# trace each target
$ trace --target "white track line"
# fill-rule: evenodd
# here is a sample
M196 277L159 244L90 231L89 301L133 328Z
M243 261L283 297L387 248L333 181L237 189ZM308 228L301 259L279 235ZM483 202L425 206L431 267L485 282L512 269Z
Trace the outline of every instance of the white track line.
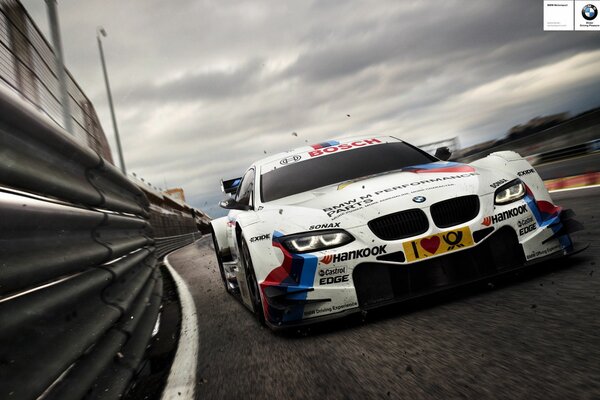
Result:
M194 400L195 396L196 374L198 355L199 350L198 347L198 320L195 306L193 298L186 283L170 264L167 255L164 259L164 263L171 274L176 284L181 306L181 329L176 353L161 400Z
M549 191L549 193L555 193L569 191L579 190L591 188L596 188L600 187L600 184L596 184L596 185L585 186L569 188L562 189L558 189Z

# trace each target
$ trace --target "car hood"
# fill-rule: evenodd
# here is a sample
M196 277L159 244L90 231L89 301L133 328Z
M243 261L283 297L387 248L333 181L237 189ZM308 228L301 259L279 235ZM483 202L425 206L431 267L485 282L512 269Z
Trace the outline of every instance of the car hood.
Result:
M284 225L292 224L296 226L287 230L303 231L315 229L319 224L334 223L340 222L339 227L347 228L364 225L369 221L380 216L407 209L418 208L426 208L439 201L456 197L475 194L481 196L494 192L497 187L515 178L508 174L465 164L438 162L409 168L354 180L309 191L268 203L265 210L274 209L280 214L286 216Z

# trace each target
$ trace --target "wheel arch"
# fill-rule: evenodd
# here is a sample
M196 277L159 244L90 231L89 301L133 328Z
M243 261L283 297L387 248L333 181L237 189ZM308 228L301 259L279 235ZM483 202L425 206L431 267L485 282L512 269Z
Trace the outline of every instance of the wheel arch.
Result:
M279 250L274 249L273 240L274 228L269 224L261 221L260 223L252 224L245 226L238 223L234 230L235 239L235 244L241 253L241 248L242 238L246 241L247 247L252 260L258 283L262 283L272 270L280 266L282 261L283 255L278 255Z
M231 250L229 247L227 239L227 217L222 217L211 221L210 226L211 232L214 236L218 248L214 251L218 251L221 256L225 256L230 254Z
M521 179L531 190L537 200L543 200L552 202L550 195L544 184L543 180L529 161L514 151L501 151L492 153L485 157L472 162L471 165L505 172L512 174L517 178Z

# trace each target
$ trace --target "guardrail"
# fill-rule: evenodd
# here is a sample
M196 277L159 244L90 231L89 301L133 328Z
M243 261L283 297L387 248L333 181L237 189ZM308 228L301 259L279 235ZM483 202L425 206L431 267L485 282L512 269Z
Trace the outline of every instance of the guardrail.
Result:
M528 156L527 159L534 165L555 161L585 154L590 154L600 150L600 139L596 139L594 140L546 152Z
M195 232L186 234L155 239L156 255L158 258L162 258L170 252L179 248L185 246L194 242L202 237L202 232Z
M484 157L493 152L508 150L516 151L523 156L529 156L535 154L547 153L555 150L559 150L573 145L574 142L583 143L596 140L600 135L600 109L593 110L570 119L558 125L528 136L512 141L508 142L465 156L458 156L457 160L464 162L470 162Z
M1 0L0 5L0 80L52 119L56 124L63 126L63 106L59 88L58 73L53 49L19 0ZM67 89L71 113L72 135L81 144L95 150L112 164L112 158L108 143L93 105L70 73L65 69L67 76Z
M158 317L162 294L162 281L156 260L164 253L194 240L194 234L154 240L149 219L149 203L141 190L95 152L78 143L27 103L0 86L0 329L0 399L39 399L119 398L127 388L142 359Z

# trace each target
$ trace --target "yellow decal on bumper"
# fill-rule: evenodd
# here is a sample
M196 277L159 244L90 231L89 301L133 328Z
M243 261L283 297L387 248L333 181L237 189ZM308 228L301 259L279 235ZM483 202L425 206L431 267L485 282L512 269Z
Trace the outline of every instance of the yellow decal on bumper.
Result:
M439 233L419 239L403 243L403 246L407 261L410 262L426 258L434 255L438 255L464 248L472 246L474 244L471 232L468 227L465 227Z

